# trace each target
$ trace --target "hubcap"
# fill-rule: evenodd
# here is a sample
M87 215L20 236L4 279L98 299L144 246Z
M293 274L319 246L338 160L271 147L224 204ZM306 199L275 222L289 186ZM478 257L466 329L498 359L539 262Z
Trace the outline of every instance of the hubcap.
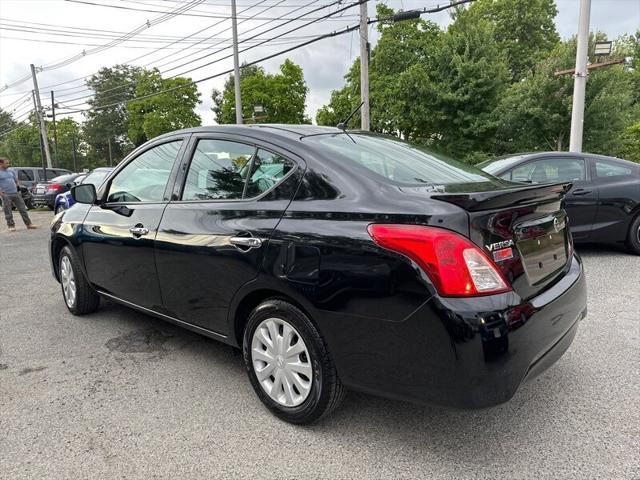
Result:
M69 308L74 308L76 297L76 285L73 270L69 259L66 255L62 257L60 268L60 273L63 291L66 302Z
M271 399L284 406L294 407L303 403L310 393L312 382L312 369L308 350L302 338L292 325L280 318L269 318L260 323L253 334L251 349L252 362L254 371L261 386Z

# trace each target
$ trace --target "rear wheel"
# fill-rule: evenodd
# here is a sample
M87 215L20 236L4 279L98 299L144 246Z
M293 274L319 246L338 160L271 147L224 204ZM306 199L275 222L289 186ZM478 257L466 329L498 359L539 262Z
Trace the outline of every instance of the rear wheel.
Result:
M627 246L630 251L635 254L640 255L640 214L638 214L631 223L628 234L627 239Z
M77 315L81 315L93 312L98 308L100 300L99 296L86 280L80 268L79 262L75 254L69 247L65 246L62 250L59 257L59 276L64 300L67 307L72 314Z
M346 391L339 378L332 360L324 342L315 326L305 314L294 306L284 301L275 299L263 302L251 313L245 329L243 341L243 353L246 369L255 392L269 410L283 420L297 424L308 424L333 411L343 399Z

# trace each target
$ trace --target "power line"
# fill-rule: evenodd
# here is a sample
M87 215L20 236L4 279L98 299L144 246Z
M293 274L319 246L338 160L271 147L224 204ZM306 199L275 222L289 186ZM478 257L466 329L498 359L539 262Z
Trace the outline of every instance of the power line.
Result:
M329 18L339 12L352 7L347 7L344 9L338 10L318 19L297 27L277 36L262 41L252 47L249 47L241 51L243 52L260 45L279 38L287 34L305 27L312 23ZM260 32L253 36L246 39L241 40L240 43L257 38L259 36L277 29L293 21L289 20L283 24L275 26ZM310 13L314 13L321 10L341 3L342 0L339 0L333 3L321 6L315 9L300 15L299 17L303 17ZM106 93L110 91L121 89L135 84L135 82L122 85L106 90L100 93ZM211 56L231 47L231 45L217 50L209 54L194 60L195 61ZM209 65L230 58L228 56L190 70L187 73ZM71 99L67 99L68 102L91 97L93 95L84 95ZM192 62L187 62L166 71L170 71ZM319 1L315 0L302 7L303 8ZM81 106L84 102L78 104L74 104L73 107ZM174 78L184 74L177 74L169 78ZM106 97L107 98L113 98L116 94Z
M169 12L164 12L164 14L153 19L138 27L120 38L98 47L88 50L84 50L80 53L66 59L57 62L53 64L40 67L38 71L49 71L69 64L88 55L100 52L113 47L136 35L146 29L168 20L187 11L197 5L202 3L205 0L193 0L188 3ZM31 78L30 74L0 88L0 92L22 83Z
M64 0L71 3L85 4L94 6L105 7L111 8L145 12L150 13L168 13L162 10L144 9L140 8L109 4L104 4L93 2L86 0ZM228 18L228 16L220 14L191 13L184 13L183 16L188 16L206 18ZM263 17L256 20L275 20L275 18L271 17ZM351 21L351 18L344 18L345 21ZM241 17L237 17L240 19Z

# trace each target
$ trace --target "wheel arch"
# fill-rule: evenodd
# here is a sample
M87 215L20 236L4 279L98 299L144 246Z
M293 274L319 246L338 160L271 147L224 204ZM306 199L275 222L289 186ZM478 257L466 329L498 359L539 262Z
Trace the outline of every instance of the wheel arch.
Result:
M59 268L59 256L62 249L66 246L75 251L75 249L70 241L64 236L58 235L51 240L51 260L52 268L54 275L55 279L59 282L60 281Z
M230 343L237 347L241 347L243 339L244 327L251 312L261 303L268 299L279 299L290 303L299 309L314 323L313 317L310 313L312 308L310 304L293 293L273 286L261 285L252 285L251 288L244 288L237 292L233 299L229 314L228 322L230 335L229 336Z

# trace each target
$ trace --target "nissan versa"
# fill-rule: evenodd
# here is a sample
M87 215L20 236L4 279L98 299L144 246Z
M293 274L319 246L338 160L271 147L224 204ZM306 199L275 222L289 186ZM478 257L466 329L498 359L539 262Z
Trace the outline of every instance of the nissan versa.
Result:
M138 148L113 171L97 192L93 184L80 184L71 190L77 205L53 217L50 245L51 263L69 311L77 316L97 310L102 296L241 348L249 377L257 396L276 416L293 423L310 423L337 407L347 388L401 399L464 408L488 407L511 399L520 384L544 370L566 352L586 311L586 290L581 261L574 251L561 200L571 184L522 185L500 180L473 167L451 161L392 137L306 125L209 126L165 134Z

